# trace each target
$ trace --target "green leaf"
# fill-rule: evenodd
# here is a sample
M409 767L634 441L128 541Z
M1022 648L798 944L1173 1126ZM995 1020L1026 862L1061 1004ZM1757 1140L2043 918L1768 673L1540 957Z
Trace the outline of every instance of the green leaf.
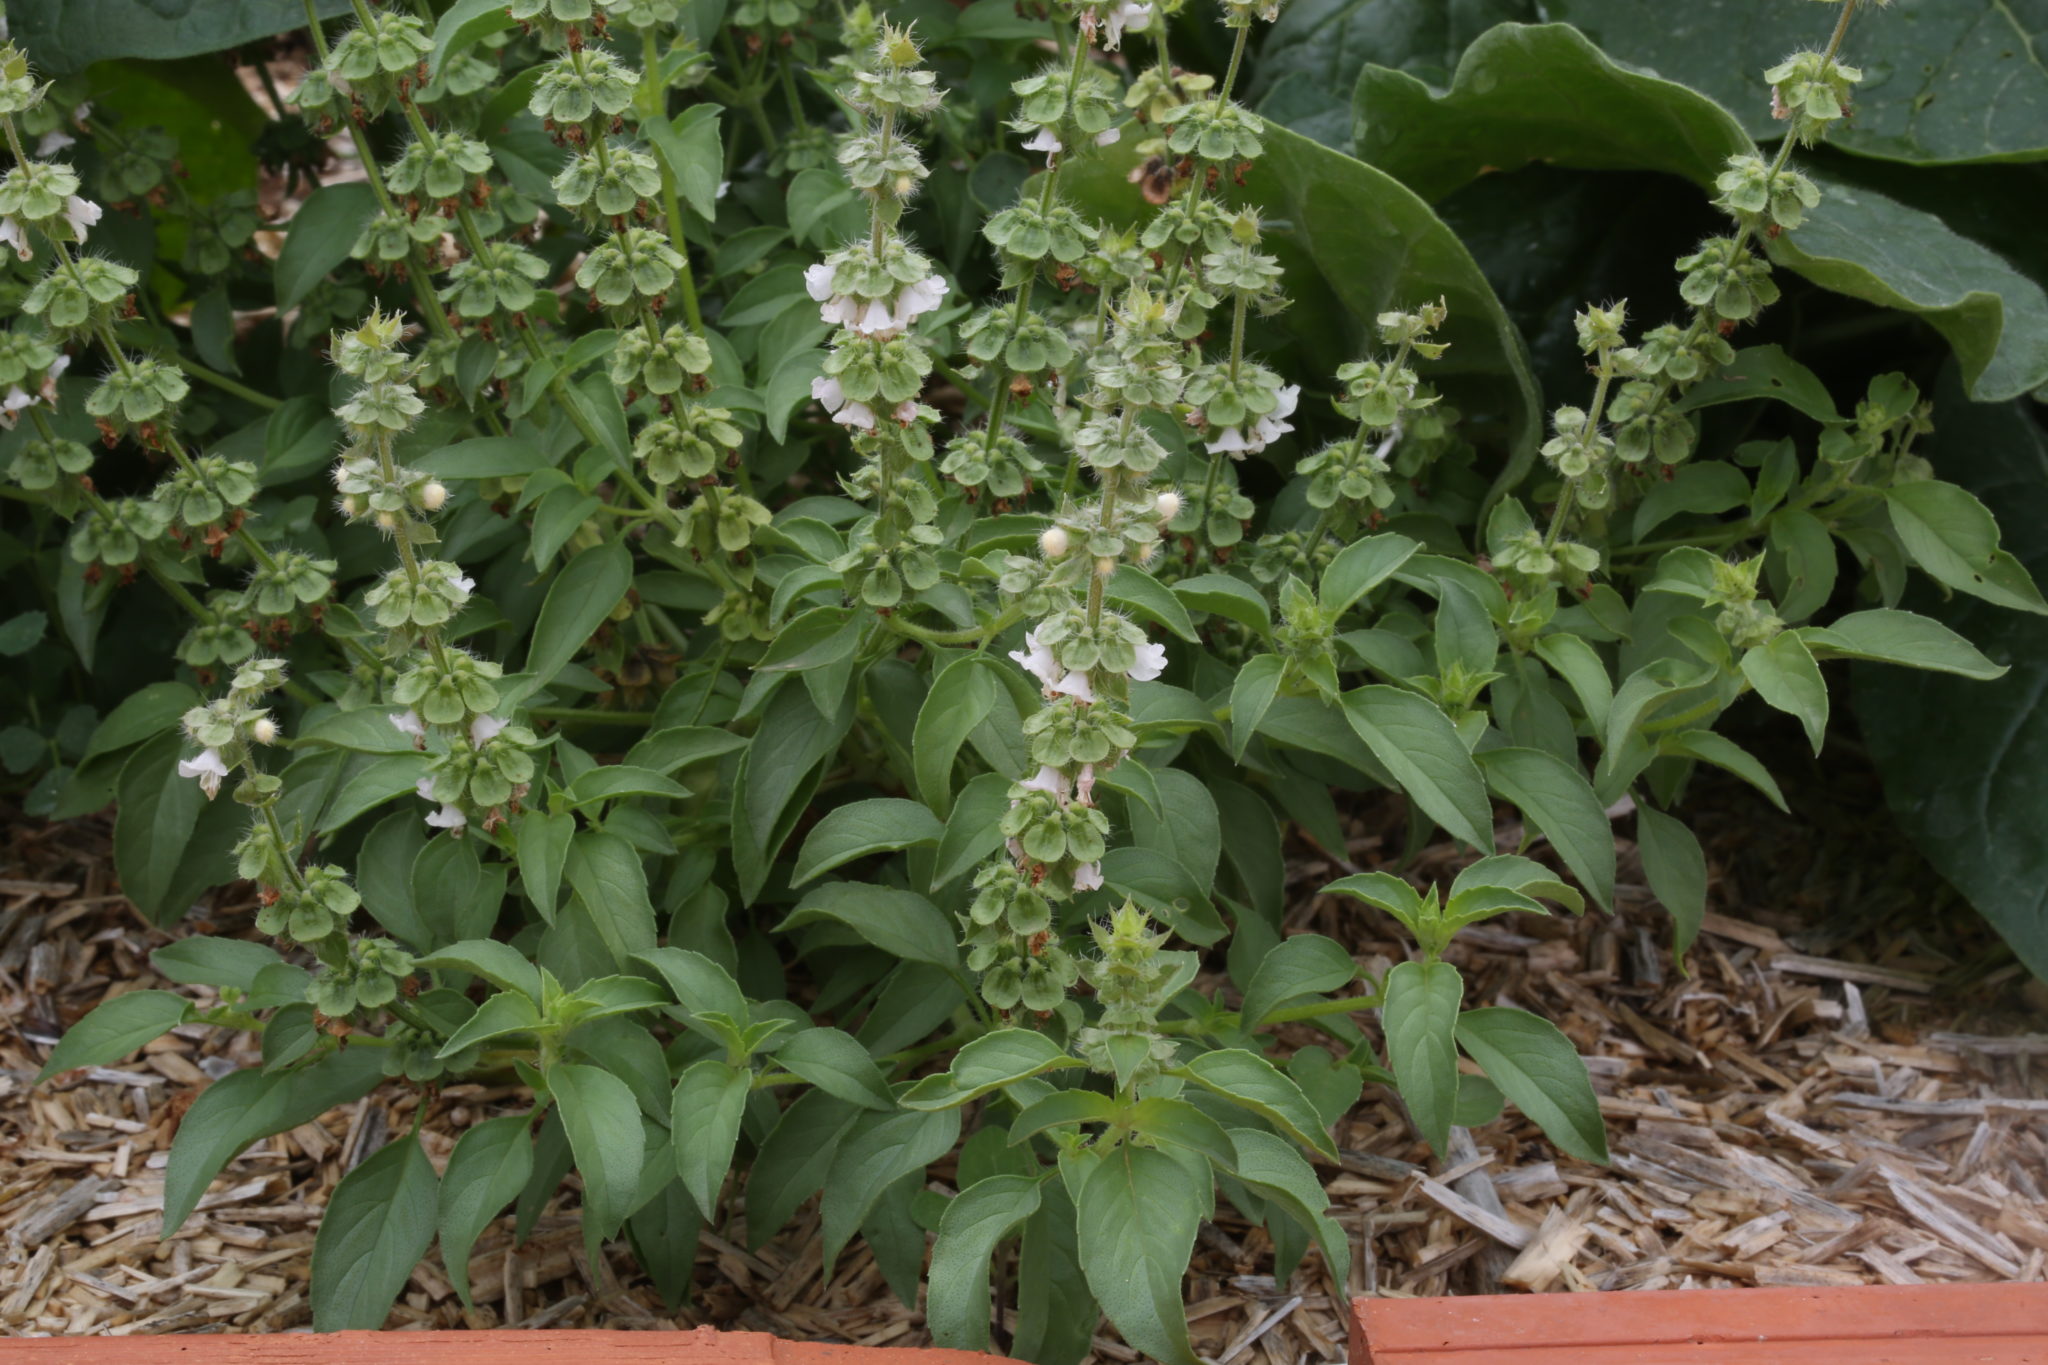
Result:
M1232 683L1230 697L1232 758L1241 763L1246 748L1257 732L1258 727L1277 696L1286 661L1279 655L1259 654L1246 661L1239 669Z
M1674 953L1682 956L1696 939L1705 911L1707 880L1705 858L1697 840L1688 827L1677 819L1640 804L1637 810L1638 848L1651 890L1674 918Z
M1335 941L1319 935L1305 933L1288 936L1264 955L1245 990L1240 1013L1241 1026L1247 1031L1255 1029L1274 1009L1301 996L1326 994L1340 990L1358 977L1358 968L1347 950Z
M1162 1365L1200 1365L1189 1344L1181 1285L1204 1211L1204 1197L1190 1188L1185 1167L1161 1150L1124 1143L1097 1163L1076 1201L1079 1261L1092 1291L1126 1343Z
M543 1001L541 971L525 954L505 943L494 940L467 940L452 944L415 960L415 966L430 969L455 969L479 976L505 990L522 992L537 1005Z
M295 308L329 273L346 261L357 238L376 211L375 198L368 184L358 181L324 185L309 196L290 221L284 244L273 271L279 311Z
M1823 746L1829 710L1827 685L1809 649L1797 633L1788 631L1775 636L1768 644L1747 650L1741 660L1741 672L1767 704L1800 720L1816 755Z
M1470 1128L1482 1127L1498 1119L1503 1111L1505 1100L1498 1087L1483 1076L1460 1073L1453 1119L1455 1126Z
M1001 845L1003 838L999 826L1002 815L1008 811L1011 779L1001 773L983 773L970 780L960 791L945 821L931 876L930 887L934 894L975 868Z
M1464 983L1456 968L1445 962L1401 962L1388 973L1382 1018L1388 1059L1402 1096L1421 1135L1440 1157L1446 1152L1458 1085L1456 1035Z
M1713 101L1668 79L1618 66L1570 25L1503 23L1487 31L1462 52L1448 90L1437 93L1416 76L1368 63L1356 82L1356 134L1358 154L1433 200L1485 173L1516 168L1533 161L1605 170L1657 170L1707 185L1721 172L1728 157L1752 146L1738 121Z
M998 684L988 670L996 666L978 654L957 659L937 675L918 713L913 736L914 777L920 798L942 818L950 808L950 785L953 766L960 747L996 706Z
M429 78L438 75L449 56L460 53L484 37L514 26L509 6L497 0L456 0L441 16L434 29L432 50L428 59Z
M424 1256L435 1235L438 1183L432 1163L415 1137L409 1134L391 1142L345 1175L329 1200L314 1243L309 1294L316 1333L381 1328L417 1262Z
M266 945L243 940L212 937L191 937L174 942L150 953L151 965L158 974L177 984L231 987L246 993L252 988L259 972L283 961L275 950Z
M639 1105L623 1080L597 1067L575 1063L557 1063L546 1070L545 1079L561 1116L584 1189L582 1215L585 1244L594 1265L601 1242L613 1235L636 1206L645 1152Z
M991 1310L990 1259L997 1245L1041 1207L1040 1180L1018 1175L994 1175L966 1187L945 1207L931 1255L925 1315L933 1344L942 1349L989 1351Z
M947 1071L922 1078L900 1096L898 1102L907 1109L932 1110L955 1108L996 1089L1050 1070L1073 1068L1086 1065L1046 1035L1029 1029L1009 1028L988 1033L960 1048Z
M674 1088L670 1128L677 1174L706 1221L718 1220L718 1196L731 1164L751 1086L751 1073L716 1058L702 1058L683 1071Z
M48 619L47 613L29 610L0 623L0 656L18 656L35 647L45 636Z
M168 991L145 990L125 993L102 1003L66 1030L31 1084L38 1085L59 1073L79 1068L109 1065L165 1033L185 1019L190 1002Z
M1093 1335L1102 1317L1079 1264L1075 1207L1062 1182L1055 1178L1043 1184L1041 1208L1024 1222L1017 1263L1017 1331L1010 1347L1016 1357L1043 1365L1078 1365L1090 1352Z
M607 764L591 768L579 774L569 785L566 795L571 806L578 809L604 801L634 796L645 796L674 800L690 796L688 789L657 772L625 764Z
M1412 928L1424 911L1424 900L1408 882L1390 873L1373 872L1349 875L1325 886L1322 894L1338 893L1351 895L1367 903L1387 911Z
M621 836L602 830L584 830L573 837L565 863L565 875L574 894L586 909L619 970L626 970L632 957L655 947L654 913L649 897L646 875L639 853Z
M1592 646L1578 636L1562 633L1540 636L1535 643L1535 651L1573 690L1592 729L1596 734L1604 732L1613 698L1613 683L1606 664Z
M1179 936L1201 947L1220 941L1229 931L1196 875L1176 858L1151 848L1123 847L1110 849L1100 864L1105 885L1137 902L1143 908L1172 927Z
M1117 568L1106 586L1105 595L1108 601L1130 608L1135 614L1163 627L1183 640L1193 643L1200 642L1186 609L1173 593L1144 570L1126 564Z
M790 881L792 889L848 862L882 852L939 843L947 827L923 804L899 798L874 798L836 807L814 826L798 853Z
M1892 526L1911 559L1944 586L2013 609L2048 615L2038 587L2017 559L1999 547L1999 528L1988 508L1966 489L1936 480L1897 484L1885 492Z
M445 479L522 478L551 467L546 452L529 439L509 436L488 436L468 439L416 457L409 461L410 466ZM506 13L505 7L500 7L498 13Z
M515 1199L531 1177L534 1162L530 1115L510 1115L481 1122L464 1131L452 1150L438 1191L438 1227L444 1271L466 1306L472 1301L467 1269L470 1252L483 1230Z
M892 1111L897 1105L887 1081L866 1049L852 1036L834 1027L814 1027L797 1032L773 1054L775 1063L821 1089L851 1103L870 1110Z
M843 924L874 946L898 958L930 964L951 971L959 967L956 930L945 915L924 898L908 891L851 883L831 883L812 889L777 927L777 933L827 920Z
M536 1031L542 1025L542 1017L533 997L516 988L492 995L444 1042L437 1056L443 1058L451 1057L477 1043L515 1033Z
M524 670L540 687L550 683L581 650L631 586L633 569L631 553L621 541L613 540L581 552L555 575L536 622Z
M848 1131L864 1111L824 1091L813 1090L800 1095L781 1116L755 1158L746 1185L747 1244L757 1248L784 1226L802 1203L819 1191Z
M1602 908L1612 905L1616 873L1616 851L1611 825L1591 784L1575 765L1547 752L1532 749L1504 748L1483 751L1475 756L1490 786L1543 830L1573 872Z
M1996 0L1955 0L1909 11L1861 10L1848 31L1845 57L1871 75L1852 119L1832 130L1829 141L1861 155L1911 162L2035 160L2048 143L2042 112L2048 105L2048 77L2039 54L2047 25L2037 10ZM1741 0L1696 0L1678 11L1655 0L1551 0L1548 15L1583 30L1617 59L1685 83L1738 112L1753 137L1775 140L1784 130L1770 115L1770 92L1761 75L1795 49L1822 47L1836 13L1799 3L1758 7Z
M1334 618L1348 610L1402 567L1420 548L1418 543L1404 536L1389 533L1371 536L1353 542L1340 552L1324 571L1319 592L1321 607Z
M119 57L144 57L159 61L219 51L306 26L306 8L302 0L152 0L141 7L124 0L17 0L7 9L14 36L40 68L43 78L74 73L93 63ZM348 11L346 0L317 0L318 12L328 19Z
M1133 1130L1155 1140L1184 1148L1204 1158L1225 1172L1235 1171L1237 1154L1229 1136L1217 1121L1188 1101L1156 1096L1138 1101L1122 1116Z
M852 1132L833 1158L820 1207L824 1253L824 1273L829 1279L838 1254L886 1188L905 1176L920 1172L951 1150L959 1136L961 1117L958 1108L927 1112L865 1113L856 1121Z
M138 748L123 768L119 783L114 838L114 861L123 891L147 919L160 923L187 907L172 903L179 855L190 839L207 800L194 779L179 777L175 768L186 748L182 735L168 732Z
M1246 626L1267 639L1272 634L1271 611L1263 595L1239 579L1223 573L1212 572L1176 582L1171 590L1190 610L1220 616Z
M1603 1165L1608 1159L1604 1124L1586 1067L1568 1038L1548 1021L1526 1011L1501 1006L1468 1010L1457 1019L1457 1040L1507 1098L1532 1119L1560 1149L1581 1160Z
M1236 1152L1235 1175L1237 1179L1279 1207L1317 1239L1330 1274L1339 1285L1347 1281L1350 1264L1348 1233L1325 1212L1331 1202L1310 1163L1291 1145L1275 1135L1254 1128L1236 1128L1228 1133Z
M1876 609L1842 615L1827 626L1807 628L1798 633L1817 659L1847 658L1951 674L1980 681L1998 680L2011 670L1993 662L1966 639L1934 619L1906 611Z
M345 1048L327 1053L311 1064L291 1071L271 1072L247 1069L232 1073L203 1090L180 1122L171 1149L164 1182L164 1233L167 1237L181 1228L220 1169L257 1139L288 1130L367 1094L383 1077L382 1048Z
M641 123L641 132L648 138L673 176L684 203L707 222L717 216L718 185L724 178L724 145L718 128L721 106L708 102L687 108L671 120L649 119Z
M515 831L515 855L524 889L545 921L553 923L568 851L576 829L576 818L569 812L553 812L531 809L521 815Z
M1426 697L1389 686L1371 684L1343 694L1343 709L1348 722L1404 791L1447 832L1483 852L1492 850L1492 815L1483 776L1448 717Z
M1021 1144L1028 1138L1053 1127L1087 1123L1109 1123L1117 1118L1121 1108L1114 1099L1098 1092L1079 1089L1059 1090L1026 1106L1012 1123L1008 1131L1008 1142L1012 1145Z
M635 954L636 960L655 968L667 982L679 1002L694 1014L717 1013L743 1023L750 1018L749 1008L740 988L723 967L700 952L668 946Z
M1782 811L1790 813L1777 783L1759 761L1736 743L1710 731L1692 730L1666 734L1660 738L1659 753L1695 759L1713 764L1740 777L1754 786Z
M1689 412L1726 403L1764 398L1776 400L1822 423L1835 422L1841 417L1824 383L1811 370L1791 358L1781 347L1773 344L1741 349L1727 366L1697 382L1674 407ZM1684 465L1679 472L1695 468L1723 468L1733 470L1734 465ZM1635 533L1639 539L1646 533L1639 514Z
M1224 1099L1268 1119L1299 1142L1335 1159L1335 1148L1313 1105L1295 1082L1261 1056L1241 1049L1225 1049L1202 1053L1174 1071Z

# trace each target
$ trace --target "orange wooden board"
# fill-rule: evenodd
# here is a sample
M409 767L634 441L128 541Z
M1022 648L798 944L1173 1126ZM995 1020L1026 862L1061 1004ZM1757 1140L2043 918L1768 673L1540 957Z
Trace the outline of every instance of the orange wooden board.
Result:
M107 1336L0 1340L0 1365L226 1365L1005 1365L1001 1357L949 1350L854 1346L782 1340L763 1333L721 1332L707 1326L682 1333L596 1330L530 1331L525 1330L349 1332L331 1334Z
M1774 1288L1353 1300L1350 1365L1740 1365L2048 1365L2048 1283L1848 1287L1832 1289Z

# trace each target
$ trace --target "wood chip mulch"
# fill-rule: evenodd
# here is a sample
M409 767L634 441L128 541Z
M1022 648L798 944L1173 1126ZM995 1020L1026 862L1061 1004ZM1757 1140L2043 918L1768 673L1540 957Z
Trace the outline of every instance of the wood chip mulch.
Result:
M1334 1212L1355 1239L1351 1283L1334 1284L1316 1253L1281 1283L1265 1235L1224 1210L1203 1232L1186 1288L1196 1349L1218 1365L1292 1365L1344 1359L1346 1296L2042 1279L2048 1266L2048 1036L2014 1031L2036 989L1977 932L1928 934L1927 905L1945 894L1922 868L1897 867L1899 838L1866 808L1768 823L1749 805L1703 821L1718 907L1681 975L1628 844L1616 916L1505 918L1469 932L1454 953L1468 976L1467 1004L1518 1004L1558 1021L1588 1057L1609 1125L1613 1165L1600 1169L1558 1154L1518 1115L1457 1136L1447 1160L1430 1157L1393 1099L1373 1088L1338 1130L1342 1165L1323 1170ZM0 856L0 1335L305 1330L310 1249L326 1199L342 1175L410 1123L421 1095L396 1085L243 1152L176 1236L160 1243L163 1165L180 1115L202 1086L255 1057L252 1041L193 1026L174 1030L123 1067L74 1073L32 1093L27 1085L59 1030L112 993L157 986L146 953L172 937L140 924L111 887L104 823L41 828L12 820L11 850ZM396 1328L601 1326L672 1330L708 1323L799 1338L913 1346L927 1343L921 1312L896 1300L858 1240L825 1280L814 1204L767 1246L747 1250L737 1192L726 1225L702 1237L692 1303L669 1315L621 1242L596 1266L583 1258L572 1179L518 1248L503 1217L480 1242L469 1266L478 1306L465 1311L433 1259L416 1271L389 1323ZM1390 921L1312 892L1341 872L1380 864L1387 848L1366 819L1342 859L1299 849L1290 927L1331 934L1379 973L1405 953ZM528 1106L523 1089L463 1084L433 1094L421 1136L438 1165L468 1124ZM232 887L176 931L247 933L251 909ZM1138 1360L1104 1325L1094 1359ZM1433 876L1455 853L1426 849L1417 870Z

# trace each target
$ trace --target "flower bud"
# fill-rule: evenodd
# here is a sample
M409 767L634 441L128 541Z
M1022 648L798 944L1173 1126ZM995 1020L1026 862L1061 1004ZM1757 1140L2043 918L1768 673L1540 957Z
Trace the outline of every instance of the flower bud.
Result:
M268 745L275 742L279 733L277 724L267 716L254 721L250 727L250 736L256 743Z
M343 495L339 505L342 512L346 517L353 519L361 514L362 506L359 498L353 494Z
M377 526L381 529L388 532L396 530L398 523L397 518L390 512L379 512L375 519Z
M1105 556L1096 558L1095 569L1097 576L1107 578L1116 571L1118 560L1112 557Z
M1041 535L1039 542L1042 553L1049 559L1063 558L1070 548L1070 538L1067 531L1062 527L1056 525L1046 529Z
M1168 491L1158 495L1155 505L1156 513L1161 521L1170 521L1177 516L1182 506L1182 500L1178 492Z
M439 511L444 505L449 492L442 483L436 480L427 482L422 488L420 494L421 505L429 512Z

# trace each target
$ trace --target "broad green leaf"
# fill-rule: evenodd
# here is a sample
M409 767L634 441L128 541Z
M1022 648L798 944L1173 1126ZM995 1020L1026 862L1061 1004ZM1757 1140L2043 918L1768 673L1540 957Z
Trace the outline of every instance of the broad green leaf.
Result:
M1233 759L1242 762L1245 749L1257 732L1259 724L1277 696L1286 661L1277 654L1259 654L1246 661L1238 670L1230 691L1231 733L1231 752Z
M149 684L128 695L96 727L80 761L81 766L97 758L131 746L173 729L184 712L204 699L192 688L183 682L159 682Z
M1388 974L1382 1018L1388 1058L1402 1097L1421 1135L1440 1156L1446 1152L1457 1091L1456 1032L1464 985L1455 966L1439 961L1398 963Z
M877 853L939 843L946 826L924 804L899 798L874 798L835 807L814 826L799 850L791 880L792 889L848 862Z
M1802 622L1827 605L1835 590L1839 571L1839 557L1833 533L1818 517L1800 508L1783 508L1770 517L1767 533L1767 572L1781 618L1789 623Z
M2048 80L2038 54L2047 24L2036 9L1999 0L1949 0L1901 11L1862 7L1845 35L1844 59L1869 73L1853 118L1833 131L1830 141L1861 155L1911 162L2038 160L2048 143L2041 112L2048 103ZM1824 47L1837 11L1805 4L1750 5L1744 0L1696 0L1677 10L1653 0L1550 0L1548 16L1580 27L1615 58L1698 89L1737 113L1754 137L1775 140L1784 128L1772 118L1770 92L1761 75L1793 50Z
M1457 1041L1508 1099L1533 1120L1560 1149L1581 1160L1604 1165L1608 1158L1604 1124L1586 1067L1569 1039L1548 1021L1526 1011L1501 1006L1468 1010L1457 1019Z
M1891 524L1912 560L1944 586L2013 609L2048 615L2039 590L2020 561L1999 547L1999 528L1988 508L1966 489L1936 480L1897 484L1885 492Z
M1303 933L1289 936L1264 955L1245 990L1240 1015L1241 1026L1247 1031L1257 1028L1267 1015L1286 1002L1305 995L1318 995L1336 992L1357 978L1358 968L1347 950L1333 940L1320 935Z
M195 780L178 776L176 767L188 746L180 733L166 733L136 749L121 772L113 842L115 867L123 891L147 920L159 924L187 908L174 902L179 857L188 843L208 801Z
M766 884L771 865L792 832L801 810L800 796L815 788L820 762L835 750L851 725L854 709L845 706L829 717L816 706L808 688L783 687L775 694L763 716L759 732L775 736L774 745L749 746L743 753L734 779L732 856L739 878L742 904L751 904Z
M41 78L75 73L94 63L120 57L143 57L158 61L212 53L304 27L308 19L304 0L153 0L139 7L122 0L15 0L7 12L14 36L40 68ZM318 12L325 19L349 12L347 0L316 0Z
M1151 914L1169 924L1179 936L1202 947L1218 942L1229 932L1198 878L1180 860L1151 848L1123 847L1110 849L1100 863L1105 885L1135 901Z
M174 942L152 952L150 956L151 965L158 974L175 983L188 985L199 984L233 988L246 993L252 988L259 972L282 961L277 952L267 945L242 940L204 936L195 936Z
M746 747L747 739L725 730L706 726L669 726L654 731L634 745L624 758L627 764L667 775L704 763L712 762L731 752Z
M1483 776L1447 716L1428 698L1390 686L1370 685L1344 693L1343 706L1346 719L1378 760L1422 810L1454 837L1482 851L1492 850L1492 815Z
M515 854L524 889L545 921L552 923L558 906L561 882L570 844L576 830L576 820L572 813L530 809L521 815L515 830Z
M999 825L1009 806L1010 777L996 773L983 773L971 779L961 790L946 817L931 877L931 890L936 893L978 866L1004 842Z
M897 1101L905 1108L923 1110L955 1108L993 1090L1050 1070L1079 1067L1085 1064L1046 1035L1029 1029L1009 1028L986 1034L962 1047L946 1072L926 1076L907 1089Z
M309 1296L316 1333L381 1328L412 1271L435 1238L438 1183L434 1168L416 1137L409 1134L391 1142L345 1175L328 1201L314 1244Z
M444 1271L466 1306L471 1302L468 1266L470 1252L481 1233L515 1199L531 1177L534 1163L531 1115L520 1114L485 1120L464 1131L452 1150L438 1191L438 1229Z
M415 960L415 966L430 969L455 969L479 976L506 990L524 992L537 1006L542 1000L541 972L528 957L508 944L495 940L465 940Z
M514 26L509 6L494 0L456 0L441 16L433 32L433 49L428 58L429 77L437 75L448 58L465 50L480 39Z
M1659 745L1659 753L1695 759L1712 764L1737 775L1754 786L1782 811L1790 813L1776 781L1758 760L1733 741L1711 731L1691 730L1662 735Z
M565 794L571 806L578 809L604 801L628 797L645 796L674 800L690 796L689 790L670 778L651 770L623 764L607 764L591 768L579 774L570 784Z
M783 1113L753 1161L745 1186L748 1246L759 1247L784 1226L803 1202L819 1191L847 1133L865 1111L822 1090L811 1090L799 1096Z
M1213 572L1176 582L1171 591L1192 611L1222 616L1252 629L1263 637L1271 636L1271 611L1263 595L1239 579L1223 573Z
M1055 1178L1042 1185L1040 1209L1024 1222L1017 1263L1017 1330L1010 1347L1015 1357L1045 1365L1078 1365L1088 1354L1102 1313L1089 1288L1078 1258L1076 1209L1062 1182Z
M1601 908L1612 905L1616 872L1614 834L1601 802L1578 767L1550 753L1532 749L1504 748L1483 751L1475 756L1490 786L1538 825Z
M978 655L963 657L946 666L937 676L917 716L913 742L913 757L917 790L924 802L943 818L951 804L951 776L955 758L970 734L988 717L996 702L998 685L987 669L997 666Z
M918 1173L952 1149L959 1137L961 1118L958 1108L927 1112L867 1113L860 1117L832 1160L820 1207L826 1277L830 1276L839 1253L886 1188L907 1175Z
M1505 1100L1498 1087L1484 1077L1460 1072L1452 1122L1457 1126L1468 1128L1482 1127L1498 1119L1503 1111Z
M1682 956L1696 939L1705 911L1707 878L1704 855L1695 836L1682 821L1640 804L1637 810L1638 848L1651 890L1674 918L1674 953Z
M1675 515L1715 515L1748 504L1752 490L1748 476L1733 464L1717 461L1699 461L1681 465L1670 479L1653 482L1637 507L1632 529L1634 539L1641 541Z
M539 686L549 684L580 651L630 588L633 570L631 553L621 541L614 540L581 552L556 573L533 629L532 640L523 671Z
M1079 1089L1058 1090L1030 1104L1020 1112L1008 1131L1008 1143L1015 1145L1038 1133L1053 1127L1092 1122L1109 1123L1117 1117L1120 1108L1114 1099L1098 1092Z
M610 1072L582 1063L559 1063L547 1069L544 1077L559 1110L584 1191L582 1214L585 1246L594 1265L601 1243L615 1233L636 1205L645 1153L639 1106L628 1085Z
M1183 1306L1182 1283L1205 1207L1203 1195L1190 1188L1185 1167L1161 1150L1124 1143L1095 1165L1078 1200L1078 1257L1090 1288L1126 1342L1161 1365L1200 1365L1189 1342Z
M995 1175L968 1185L945 1207L931 1255L925 1318L935 1347L983 1352L990 1349L990 1259L997 1245L1041 1207L1041 1180L1018 1175Z
M684 1070L673 1091L670 1127L676 1171L684 1187L706 1220L714 1222L718 1219L718 1196L732 1161L751 1084L751 1074L716 1058L703 1058Z
M724 146L718 129L721 106L710 101L687 108L671 120L651 119L641 124L641 131L649 140L674 178L683 200L692 210L707 221L715 217L719 183L724 179Z
M1824 742L1829 709L1827 685L1811 652L1795 631L1781 633L1766 644L1747 650L1741 660L1741 672L1767 704L1800 720L1816 755Z
M1155 1140L1184 1148L1206 1158L1222 1171L1234 1171L1237 1155L1229 1136L1218 1122L1188 1101L1157 1096L1136 1102L1123 1117L1133 1130Z
M1239 1128L1228 1131L1236 1152L1235 1177L1287 1213L1318 1241L1331 1277L1339 1284L1346 1283L1350 1266L1348 1233L1325 1212L1331 1202L1313 1168L1290 1143L1272 1134L1254 1128Z
M546 452L529 439L507 436L484 436L461 441L412 459L408 465L444 479L523 478L551 467Z
M1738 351L1731 363L1698 381L1675 406L1681 411L1690 411L1727 403L1763 398L1776 400L1822 423L1839 421L1839 413L1823 381L1809 369L1791 358L1780 345L1751 346ZM1680 473L1697 468L1717 468L1739 473L1734 466L1715 463L1681 466ZM1640 514L1635 528L1638 539L1646 535Z
M1565 681L1578 699L1589 725L1596 734L1604 732L1614 692L1613 683L1606 664L1589 643L1575 635L1559 633L1539 637L1534 646L1536 653Z
M443 1058L451 1057L474 1044L510 1034L537 1030L543 1021L534 998L522 989L510 989L489 997L446 1041L437 1055Z
M1965 638L1933 618L1899 610L1877 609L1846 614L1823 627L1805 628L1800 634L1817 659L1848 658L1952 674L1979 681L1993 681L2011 670L1990 660Z
M750 1013L742 991L725 968L700 952L669 946L665 946L636 954L635 959L652 967L666 980L679 1002L693 1013L718 1013L740 1022L748 1021Z
M1367 537L1353 542L1338 553L1323 573L1319 591L1320 604L1325 612L1340 615L1399 570L1421 547L1405 536L1388 533Z
M956 930L946 916L924 898L913 893L885 887L842 882L825 884L810 891L777 927L777 933L824 921L841 923L874 946L899 958L956 971L959 964Z
M887 1081L866 1049L853 1036L833 1027L813 1027L796 1033L773 1054L775 1063L822 1090L867 1109L888 1111L897 1106Z
M287 311L297 306L329 273L349 259L350 249L377 209L373 194L368 184L359 181L331 183L315 190L292 217L273 273L279 311Z
M618 969L624 970L635 955L653 949L655 942L654 914L640 854L620 836L603 830L584 830L573 837L565 863L565 876L576 898L582 902Z
M1126 564L1117 568L1106 587L1105 596L1111 602L1128 607L1137 615L1146 618L1187 642L1200 642L1186 609L1173 593L1144 570Z
M126 992L102 1003L66 1030L32 1083L37 1085L62 1072L79 1068L109 1065L165 1033L185 1019L191 1002L171 992L154 990Z
M1584 911L1584 900L1578 891L1559 879L1551 869L1528 858L1517 855L1507 854L1486 857L1469 864L1458 873L1451 885L1449 895L1454 903L1473 889L1487 887L1507 889L1532 898L1539 897L1557 902L1576 915Z
M1174 1071L1224 1099L1270 1120L1295 1140L1335 1159L1335 1148L1317 1112L1296 1083L1261 1056L1241 1049L1222 1049L1201 1054Z
M183 1225L216 1175L231 1160L259 1138L282 1132L362 1097L383 1078L382 1048L342 1048L298 1069L273 1073L248 1069L232 1073L203 1090L179 1123L165 1172L163 1230L167 1237Z
M1338 893L1350 895L1393 914L1404 923L1412 927L1423 912L1424 900L1407 881L1390 873L1374 872L1349 875L1323 887L1323 894Z
M636 1261L647 1273L668 1312L678 1313L689 1299L704 1220L680 1180L671 1178L662 1187L660 1192L628 1217L626 1232Z

